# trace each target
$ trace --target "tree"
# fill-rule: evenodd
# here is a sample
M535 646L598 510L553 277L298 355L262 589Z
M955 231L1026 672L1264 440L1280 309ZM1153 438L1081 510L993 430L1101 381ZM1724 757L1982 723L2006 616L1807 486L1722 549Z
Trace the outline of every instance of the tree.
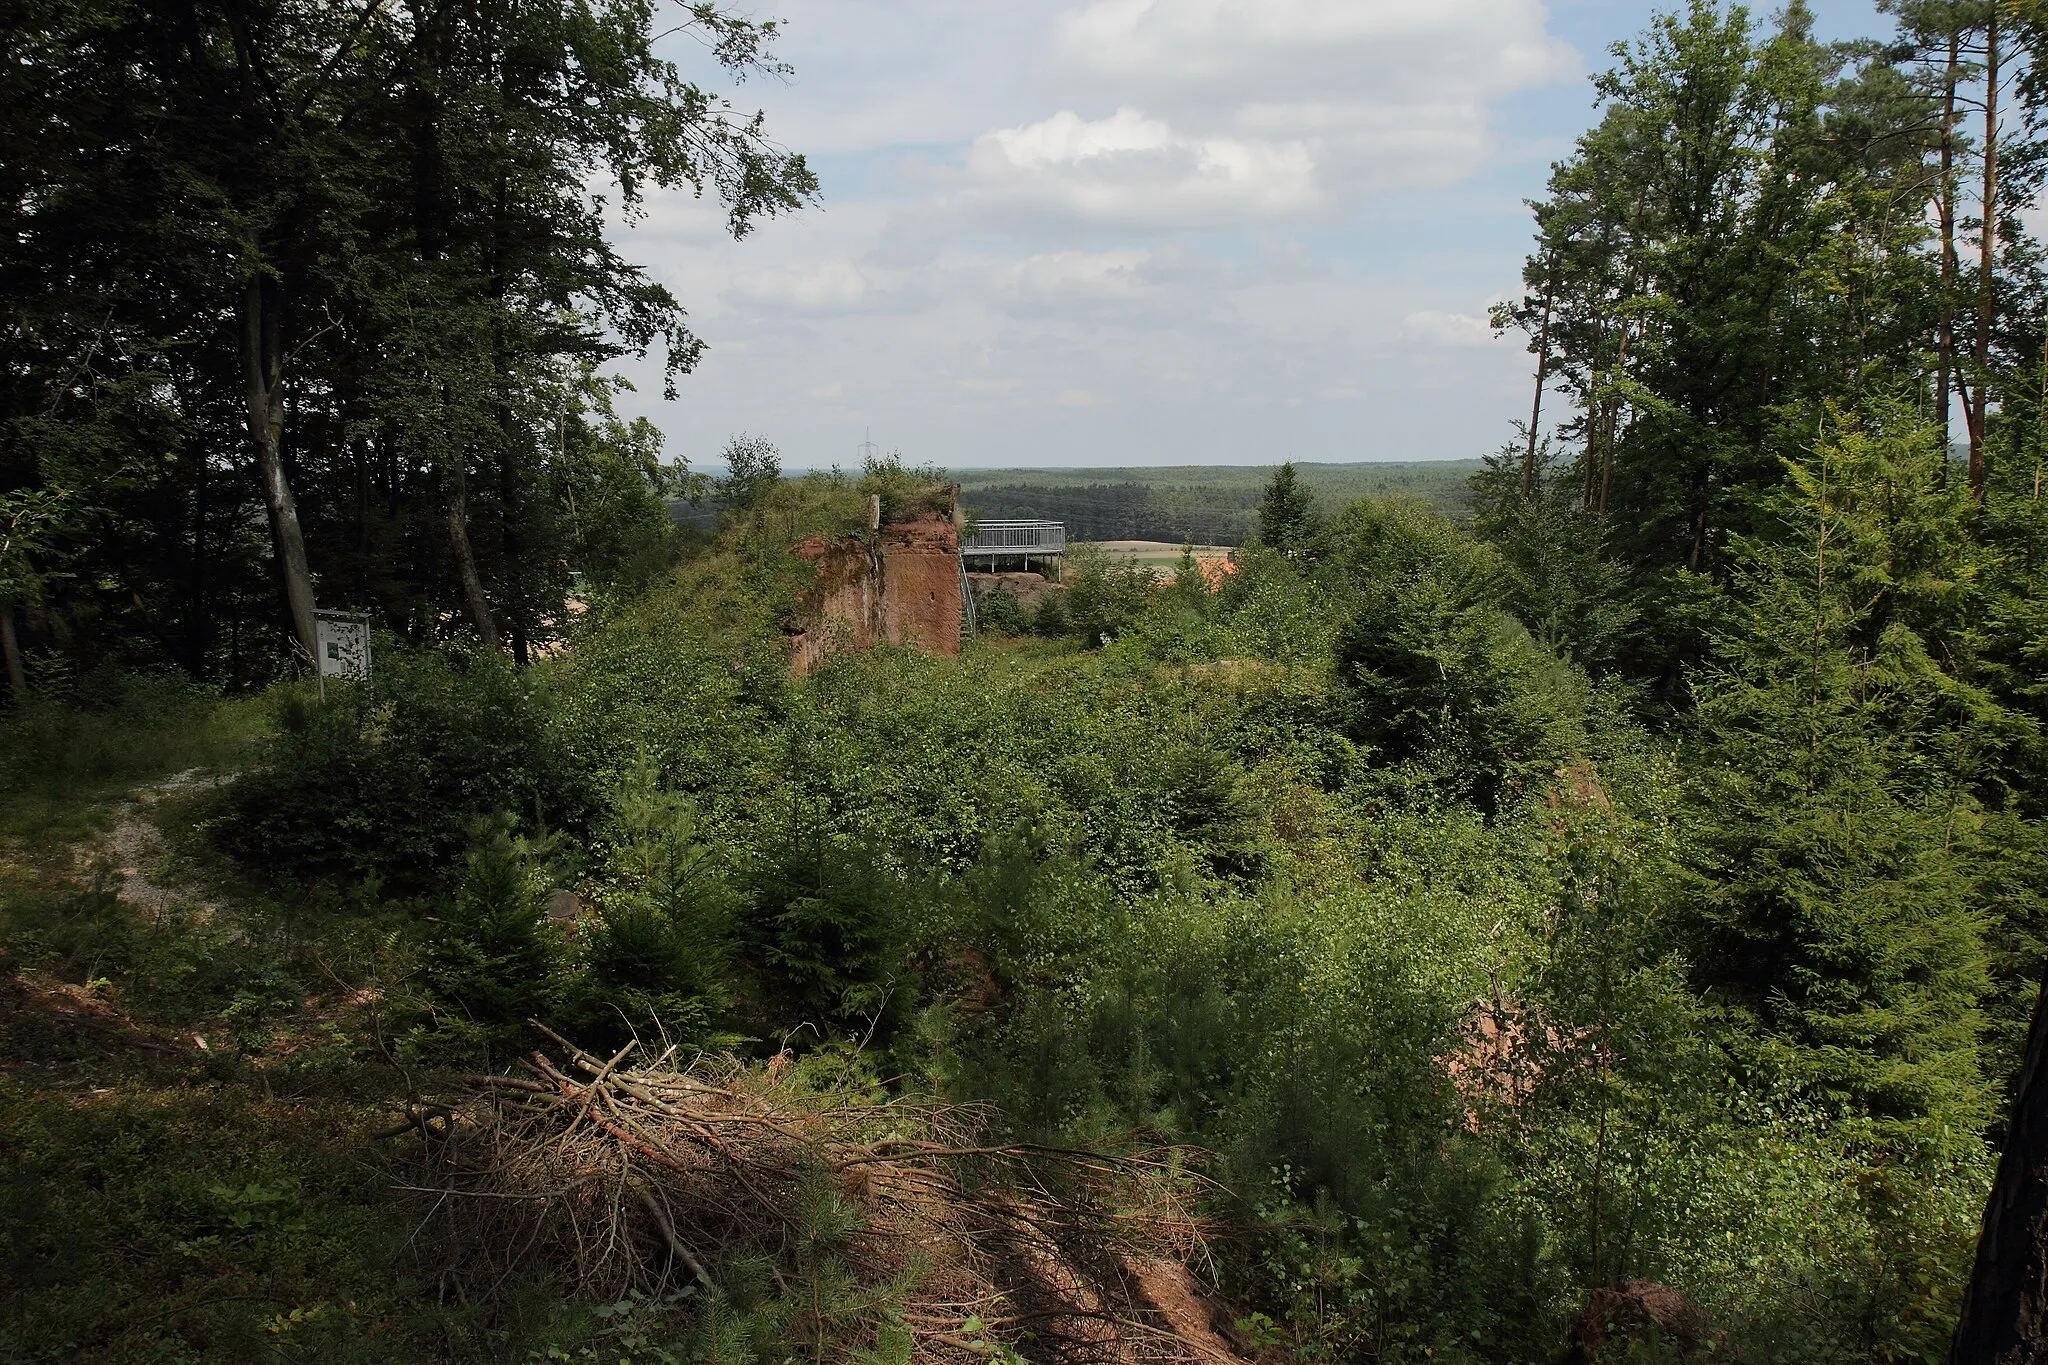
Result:
M1682 13L1660 17L1635 44L1615 46L1616 67L1596 79L1603 116L1553 174L1549 194L1535 205L1537 240L1525 268L1528 296L1499 316L1530 331L1542 370L1571 397L1578 411L1556 434L1576 451L1581 506L1615 518L1614 545L1638 568L1725 574L1726 539L1749 530L1757 502L1781 482L1778 453L1801 438L1786 421L1823 397L1918 369L1928 294L1919 210L1932 182L1922 163L1934 131L1925 99L1900 81L1881 51L1816 44L1804 5L1787 6L1774 33L1756 33L1745 11L1694 0ZM1525 434L1524 485L1534 485L1533 431Z
M62 491L32 491L16 496L0 495L0 661L3 661L11 701L18 707L27 699L28 691L16 620L16 608L36 603L42 598L44 574L36 563L49 540L49 526L65 496Z
M719 491L730 503L743 508L753 508L780 480L779 451L764 437L739 434L730 439L723 453L728 471L726 478L719 483Z
M1960 220L1960 176L1969 144L1961 129L1961 116L1970 103L1966 88L1976 73L1985 77L1985 98L1978 103L1986 115L1986 137L1983 142L1985 186L1996 200L1998 122L1997 118L1998 46L1996 5L1986 0L1889 0L1883 7L1898 17L1900 36L1922 69L1922 85L1937 108L1938 172L1932 184L1932 205L1938 227L1938 273L1934 387L1935 425L1945 441L1949 427L1952 395L1961 387L1974 473L1982 461L1983 414L1972 400L1969 375L1961 366L1956 331L1961 274L1958 244ZM1975 360L1978 402L1982 400L1982 376L1988 361L1991 320L1985 303L1993 251L1993 235L1980 235L1979 343ZM1996 223L1997 211L1991 207L1982 215L1982 223ZM1974 71L1970 58L1978 55L1987 60Z
M315 593L377 610L395 631L425 640L462 627L525 658L532 641L562 627L568 572L594 506L637 506L659 481L639 461L584 458L611 431L608 364L660 346L671 385L702 353L677 300L609 245L606 224L660 188L715 193L734 233L810 201L817 185L803 159L774 145L759 114L748 118L655 54L654 12L631 0L566 7L552 0L493 0L480 4L314 6L299 0L204 0L182 12L38 0L7 34L9 60L0 76L13 155L0 182L11 247L0 273L9 322L0 406L0 491L67 486L96 511L76 528L83 569L50 607L74 650L126 650L140 663L168 653L194 673L255 681L275 666L270 623L283 615L304 649ZM777 27L692 4L682 23L733 76L783 70L771 54ZM264 507L284 613L245 570L250 506ZM633 480L642 498L612 496L591 480Z
M1475 542L1434 512L1404 504L1359 502L1338 519L1329 532L1329 574L1343 583L1357 605L1335 641L1336 663L1348 704L1348 729L1383 761L1457 794L1492 817L1545 780L1586 746L1584 678L1540 645L1507 608L1512 570L1492 548Z
M1319 523L1312 494L1301 482L1293 462L1282 463L1271 477L1262 495L1258 511L1258 533L1261 543L1293 558L1305 557L1311 553Z
M2024 729L1971 675L1970 625L1979 603L1968 491L1936 488L1939 436L1906 402L1874 400L1858 413L1830 412L1828 436L1806 460L1786 462L1789 487L1768 503L1780 530L1735 541L1739 606L1715 643L1718 662L1697 677L1695 965L1700 985L1754 1028L1756 1064L1768 1058L1811 1097L1920 1137L1972 1131L1990 1117L1990 1094L1979 1066L1982 1002L1990 993L1981 888L2008 848L1983 836L1987 811L2005 800L1996 760Z

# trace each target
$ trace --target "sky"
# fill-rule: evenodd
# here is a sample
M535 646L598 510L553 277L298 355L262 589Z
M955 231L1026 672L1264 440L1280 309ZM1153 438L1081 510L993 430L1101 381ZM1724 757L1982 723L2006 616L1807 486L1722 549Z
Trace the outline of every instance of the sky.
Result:
M732 434L765 435L789 468L858 467L862 441L946 468L1475 458L1504 443L1528 410L1533 363L1522 337L1495 338L1484 321L1489 303L1516 294L1530 237L1529 200L1594 116L1589 74L1607 65L1606 46L1640 31L1658 5L1592 0L760 0L759 16L781 18L788 80L752 80L730 93L742 110L763 109L776 140L806 155L822 182L819 204L729 241L715 203L662 194L616 233L622 250L675 292L709 351L667 403L653 363L625 367L639 388L621 406L662 428L668 456L711 471ZM1869 0L1811 0L1822 38L1877 35L1889 28ZM710 84L716 71L684 37L667 53Z

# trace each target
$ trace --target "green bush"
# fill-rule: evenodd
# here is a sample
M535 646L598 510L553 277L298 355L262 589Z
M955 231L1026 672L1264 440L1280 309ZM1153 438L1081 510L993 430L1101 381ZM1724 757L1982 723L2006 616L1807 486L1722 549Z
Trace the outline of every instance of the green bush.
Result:
M446 907L420 925L420 975L432 1012L435 1032L416 1031L415 1041L467 1054L505 1046L526 1033L525 1020L550 1017L561 996L559 937L546 920L543 878L530 847L520 844L502 827L487 833L468 856L458 890Z
M560 1019L582 1039L617 1046L629 1032L684 1043L704 1043L728 1002L727 978L732 964L735 903L713 851L701 841L694 805L686 798L661 789L652 766L644 764L628 773L614 792L608 825L609 853L594 890L596 918L579 927Z
M1089 544L1077 544L1068 555L1063 574L1067 587L1063 609L1067 630L1093 647L1107 643L1138 623L1158 605L1158 577L1149 567L1132 561L1114 561Z
M1000 584L976 599L977 622L979 629L991 633L1016 636L1029 633L1031 626L1030 619L1017 593L1006 585Z
M591 803L587 778L568 760L555 729L548 676L485 653L416 651L387 647L378 654L376 678L370 685L330 684L324 704L303 686L283 690L278 701L277 728L255 767L230 788L212 826L218 845L268 875L296 880L376 876L394 892L439 890L454 878L478 821L508 815L528 834L587 825Z
M1336 557L1359 603L1336 640L1337 666L1353 702L1352 733L1390 764L1411 769L1429 783L1492 813L1556 774L1559 768L1588 749L1587 689L1582 675L1538 644L1501 602L1506 570L1495 554L1432 513L1411 506L1360 504L1347 513L1335 529Z
M60 798L199 767L226 767L241 757L259 729L249 703L223 701L217 693L169 674L133 674L101 669L78 683L59 678L24 705L0 714L0 786L19 796L33 792Z
M790 1024L825 1023L863 1028L888 1012L905 977L909 891L905 880L878 851L844 835L798 829L764 849L752 870L748 933L774 1015Z
M1057 638L1073 633L1066 592L1048 592L1042 597L1030 619L1030 629L1038 635Z

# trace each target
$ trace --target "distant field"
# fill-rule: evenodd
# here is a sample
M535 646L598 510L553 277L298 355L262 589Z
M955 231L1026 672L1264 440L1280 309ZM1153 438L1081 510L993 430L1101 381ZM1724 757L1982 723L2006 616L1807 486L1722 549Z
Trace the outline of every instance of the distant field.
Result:
M955 470L968 511L983 519L1040 518L1065 522L1070 537L1093 540L1151 540L1227 546L1241 544L1255 528L1257 502L1274 466L1169 466L1072 469ZM1399 463L1297 464L1297 469L1326 512L1334 512L1362 496L1395 496L1425 503L1459 519L1470 505L1467 481L1481 466L1474 460Z

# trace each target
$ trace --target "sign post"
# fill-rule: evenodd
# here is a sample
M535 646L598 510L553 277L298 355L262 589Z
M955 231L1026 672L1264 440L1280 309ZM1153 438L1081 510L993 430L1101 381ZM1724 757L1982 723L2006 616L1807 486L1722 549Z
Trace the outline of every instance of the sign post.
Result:
M360 614L322 610L315 613L317 656L315 661L321 700L325 701L325 679L331 675L367 682L371 675L372 652L369 618Z

